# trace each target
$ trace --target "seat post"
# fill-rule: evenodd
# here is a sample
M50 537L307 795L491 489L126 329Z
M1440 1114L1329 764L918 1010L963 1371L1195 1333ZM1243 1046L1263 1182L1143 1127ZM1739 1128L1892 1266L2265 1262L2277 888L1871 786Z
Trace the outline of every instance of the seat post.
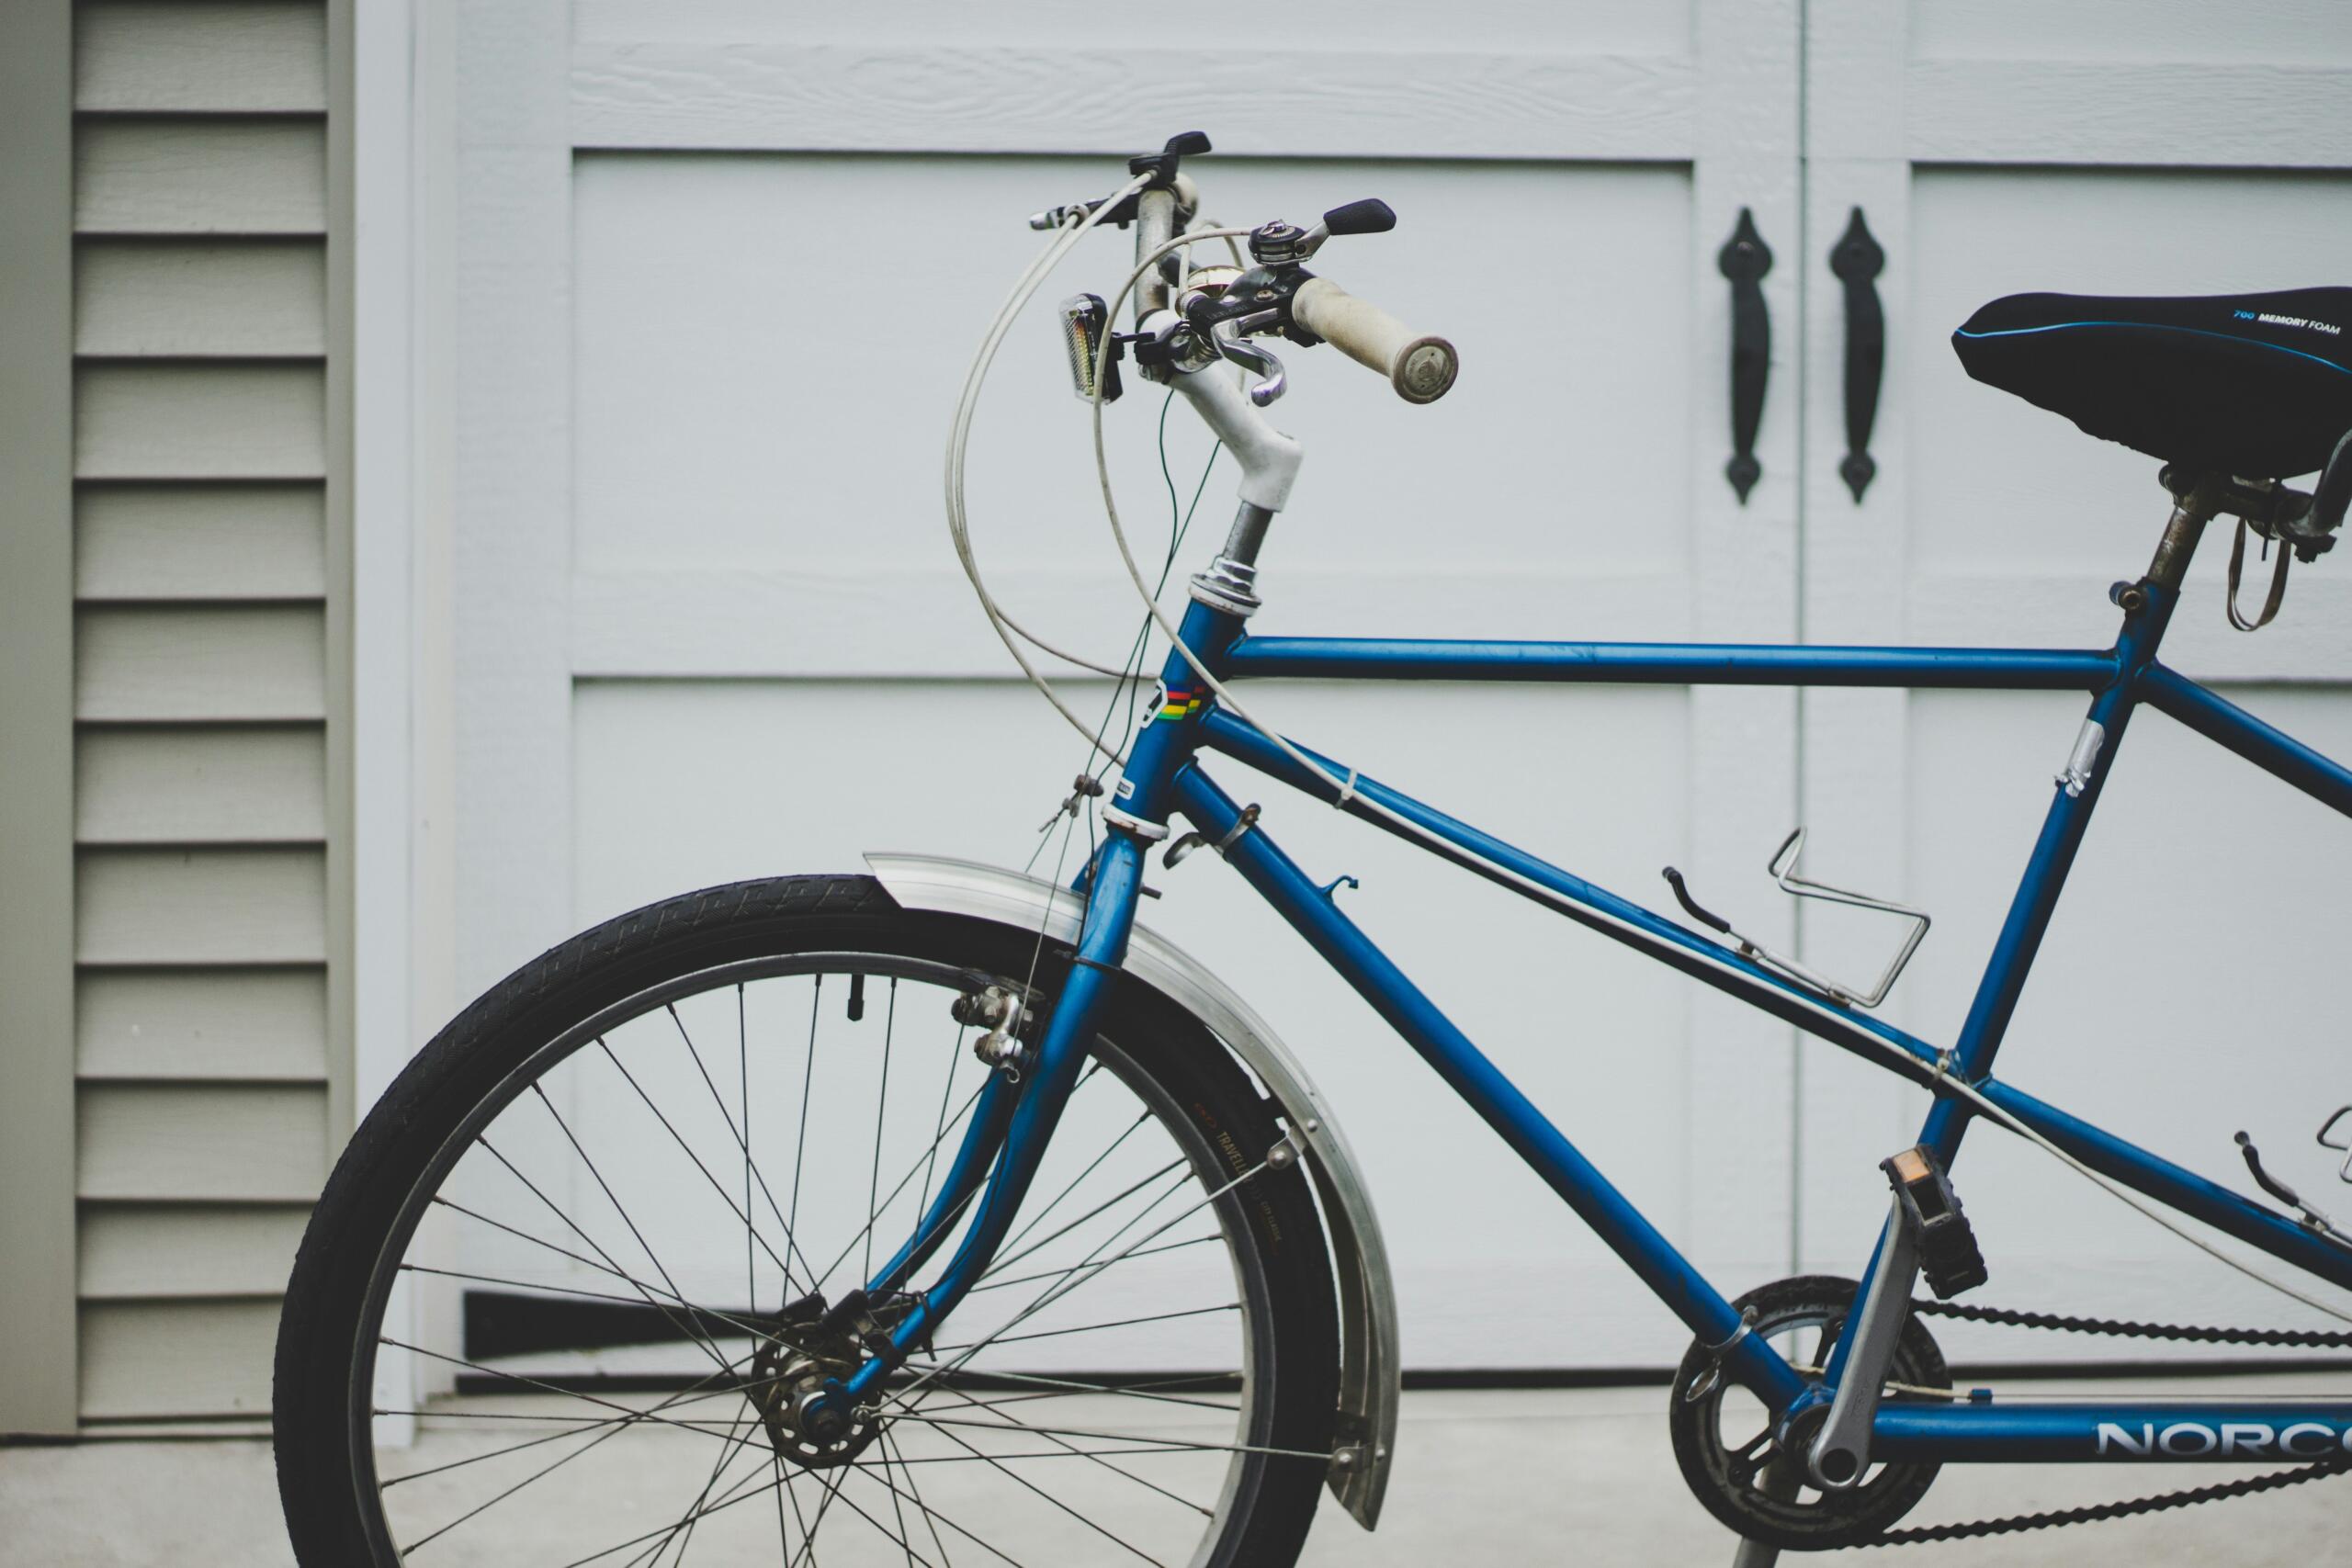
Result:
M2225 478L2210 474L2199 477L2188 489L2176 493L2175 504L2146 575L2146 581L2163 590L2168 597L2177 595L2206 524L2216 514L2228 489Z

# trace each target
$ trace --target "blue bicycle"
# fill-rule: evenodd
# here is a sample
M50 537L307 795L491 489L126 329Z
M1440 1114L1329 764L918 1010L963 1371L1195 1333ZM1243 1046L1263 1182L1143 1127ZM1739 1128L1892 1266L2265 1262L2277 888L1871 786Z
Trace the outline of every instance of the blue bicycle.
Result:
M1207 222L1183 161L1208 149L1196 134L1134 161L1122 187L1032 220L1053 236L986 335L956 417L946 472L951 530L992 626L1088 746L1088 765L1045 835L1086 852L1048 879L957 861L875 854L866 874L775 877L703 890L623 916L551 950L467 1009L406 1069L359 1130L319 1202L294 1269L277 1354L276 1447L288 1528L308 1568L417 1560L651 1565L686 1562L1290 1563L1327 1488L1368 1529L1389 1478L1399 1389L1396 1325L1381 1235L1350 1148L1296 1062L1238 995L1136 919L1148 862L1220 855L1632 1269L1692 1336L1665 1402L1677 1459L1696 1499L1741 1538L1740 1560L2064 1522L2051 1517L1897 1529L1948 1462L2268 1463L2259 1475L2116 1506L2125 1513L2301 1483L2352 1467L2352 1403L2337 1398L2084 1402L2001 1398L1953 1386L1928 1323L1933 1316L2312 1348L2352 1348L2352 1333L2082 1323L1954 1301L1986 1277L1952 1174L1965 1130L1979 1121L2018 1136L2222 1261L2352 1327L2352 1240L2244 1152L2265 1201L2200 1178L1993 1076L2001 1041L2135 709L2149 705L2347 815L2352 774L2158 661L2187 567L2209 523L2236 519L2231 612L2251 626L2276 611L2290 565L2329 549L2352 496L2352 290L2164 301L2021 296L1986 306L1954 338L1969 372L2162 459L2173 505L2147 571L2111 591L2121 626L2105 650L1711 646L1252 636L1258 559L1301 458L1262 412L1284 389L1274 344L1332 344L1425 403L1453 385L1457 356L1309 270L1327 242L1394 224L1377 200L1243 231ZM1800 879L1795 835L1772 863L1781 886L1911 922L1875 983L1841 983L1737 932L1668 870L1680 919L1599 887L1256 723L1235 686L1283 678L2076 690L2089 705L1967 1017L1946 1046L1872 1017L1927 928L1916 910ZM1212 755L1245 764L1925 1088L1934 1101L1915 1145L1888 1156L1888 1214L1863 1278L1795 1277L1730 1293L1702 1275L1412 982L1208 769ZM1031 637L988 592L962 513L962 457L981 379L1023 306L1086 233L1132 226L1136 264L1121 290L1060 307L1076 385L1097 431L1129 375L1184 400L1240 468L1238 513L1175 622L1159 605L1177 553L1138 560L1102 479L1114 538L1148 614L1125 667L1090 662ZM1110 709L1091 722L1037 671L1037 651L1120 678ZM2249 531L2276 554L2265 610L2234 609ZM1139 725L1135 681L1156 626L1169 649Z

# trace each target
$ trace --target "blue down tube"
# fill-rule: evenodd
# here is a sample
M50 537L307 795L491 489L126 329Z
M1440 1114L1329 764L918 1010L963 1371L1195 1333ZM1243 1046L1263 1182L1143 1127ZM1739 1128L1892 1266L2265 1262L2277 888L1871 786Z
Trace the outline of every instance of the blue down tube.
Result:
M1227 859L1261 896L1345 978L1704 1343L1718 1344L1731 1340L1742 1325L1738 1314L1640 1213L1363 932L1261 829L1245 832L1226 851ZM1805 1382L1760 1336L1742 1337L1724 1357L1724 1370L1777 1411L1803 1393ZM1185 818L1213 840L1222 840L1239 821L1240 807L1191 763L1175 779L1176 806Z

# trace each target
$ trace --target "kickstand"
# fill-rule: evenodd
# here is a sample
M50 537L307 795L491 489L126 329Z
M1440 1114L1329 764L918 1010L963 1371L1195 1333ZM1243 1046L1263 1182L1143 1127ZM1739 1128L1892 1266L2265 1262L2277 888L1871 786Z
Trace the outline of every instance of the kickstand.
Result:
M1759 1483L1759 1490L1775 1501L1787 1502L1794 1499L1800 1488L1799 1465L1784 1454L1769 1462ZM1781 1552L1781 1548L1750 1539L1742 1538L1735 1556L1733 1568L1775 1568Z

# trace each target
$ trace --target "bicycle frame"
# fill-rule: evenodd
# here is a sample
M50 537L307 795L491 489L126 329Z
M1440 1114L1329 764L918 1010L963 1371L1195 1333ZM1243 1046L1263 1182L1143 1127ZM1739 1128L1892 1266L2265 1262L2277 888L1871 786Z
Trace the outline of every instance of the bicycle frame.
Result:
M1667 1239L1338 907L1333 899L1201 767L1202 751L1219 753L1364 818L1822 1039L1919 1083L1935 1096L1920 1137L1951 1165L1970 1116L1962 1084L2098 1172L2325 1281L2352 1290L2352 1249L1992 1077L1995 1058L2132 713L2144 703L2349 816L2352 773L2155 660L2189 554L2207 518L2182 504L2149 576L2120 596L2126 611L2116 644L2103 652L1246 637L1241 617L1195 599L1182 625L1183 640L1220 681L1270 678L2073 690L2091 697L2081 742L2054 795L1957 1040L1948 1052L1327 758L1316 763L1350 784L1343 793L1207 695L1179 652L1163 669L1164 701L1136 739L1116 797L1130 828L1116 819L1080 884L1090 897L1073 962L1023 1087L994 1081L960 1148L948 1182L910 1241L868 1283L872 1293L903 1288L977 1194L973 1223L937 1280L891 1334L899 1357L871 1359L842 1388L861 1402L935 1327L988 1264L1025 1190L1080 1063L1096 997L1121 962L1135 913L1148 829L1181 815L1370 1004L1592 1229L1783 1423L1832 1398L1853 1336L1843 1335L1820 1382L1793 1370ZM1871 1457L1926 1461L2236 1461L2352 1454L2352 1404L1891 1404L1878 1410ZM1411 837L1364 803L1387 808L1440 841Z

